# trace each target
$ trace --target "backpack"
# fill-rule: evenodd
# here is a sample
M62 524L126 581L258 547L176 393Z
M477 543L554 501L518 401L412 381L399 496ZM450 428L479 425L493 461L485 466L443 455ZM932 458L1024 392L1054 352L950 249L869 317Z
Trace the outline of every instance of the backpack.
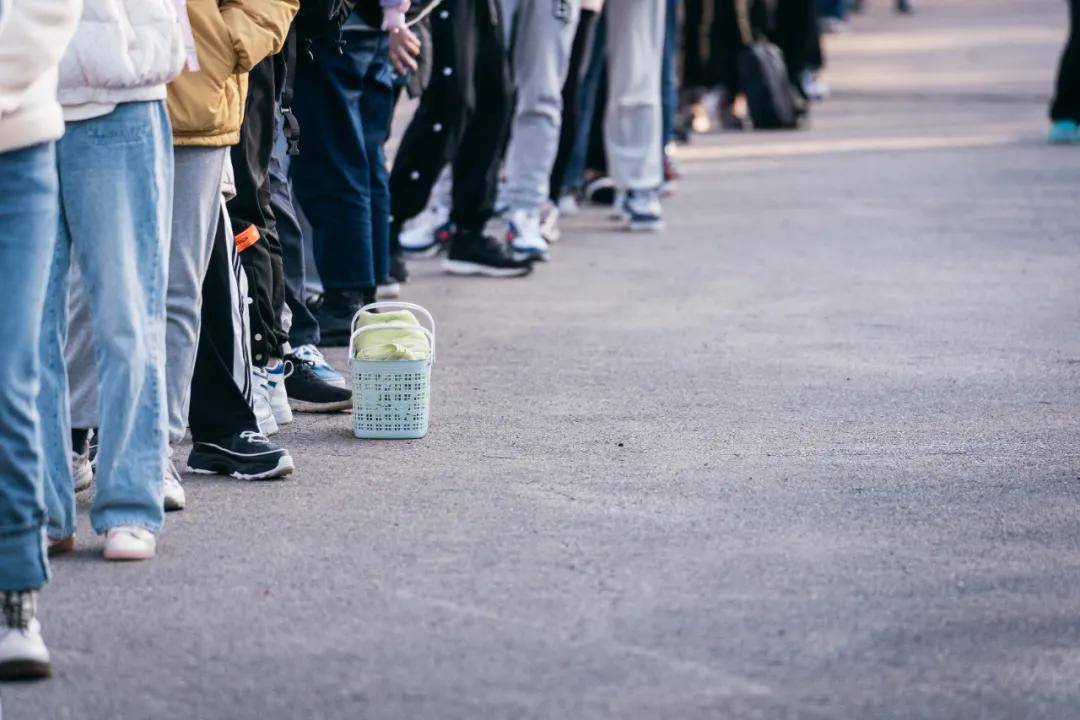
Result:
M341 38L341 29L356 5L357 0L301 0L296 19L296 27L299 35L303 40L322 39L337 41Z
M745 94L754 129L793 129L798 127L801 117L806 110L804 101L789 79L782 52L777 46L766 41L755 41L745 46L738 55L737 62L740 86Z

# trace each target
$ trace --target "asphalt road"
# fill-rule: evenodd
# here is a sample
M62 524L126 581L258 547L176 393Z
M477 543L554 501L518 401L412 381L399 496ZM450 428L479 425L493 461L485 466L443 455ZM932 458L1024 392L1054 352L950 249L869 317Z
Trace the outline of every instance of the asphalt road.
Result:
M407 297L434 309L442 331L430 436L418 442L367 442L351 438L348 415L303 418L279 436L300 467L293 480L270 485L188 476L189 508L170 517L157 561L109 566L84 523L78 554L58 561L40 611L58 674L48 683L0 688L5 720L282 719L698 719L1077 718L1080 711L1080 149L1049 148L1040 141L1067 8L1055 0L927 0L915 18L895 18L879 0L849 36L829 38L831 98L802 133L711 136L684 149L682 192L666 204L668 230L661 235L622 235L596 210L572 219L551 263L521 282L450 279L430 263L415 263Z

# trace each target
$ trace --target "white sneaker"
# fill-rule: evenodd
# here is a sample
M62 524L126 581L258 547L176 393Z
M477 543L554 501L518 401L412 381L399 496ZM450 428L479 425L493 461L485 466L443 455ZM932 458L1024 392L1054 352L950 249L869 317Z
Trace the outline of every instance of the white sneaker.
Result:
M522 260L531 259L548 260L549 247L548 243L541 234L539 213L519 209L509 212L506 239L510 246L516 259Z
M170 456L166 462L166 468L163 482L164 510L167 512L183 510L186 505L186 494L181 484L180 477Z
M156 554L156 539L153 533L143 528L136 526L117 526L107 530L104 552L105 559L122 561L133 560L146 560L154 558Z
M567 193L560 196L557 207L560 213L568 216L577 214L580 210L579 204L574 194L572 193Z
M433 257L441 251L443 245L437 236L440 229L449 222L450 209L440 204L431 204L421 214L406 222L400 231L398 239L401 247L405 252L422 257Z
M390 282L378 284L376 288L376 300L390 300L399 298L401 295L401 285L398 281L391 280Z
M623 197L622 207L627 230L635 231L656 231L663 229L662 209L657 190L629 190Z
M287 394L285 382L286 368L283 360L278 360L275 366L266 368L267 379L269 388L269 402L276 423L279 427L292 423L294 419Z
M274 413L270 403L270 390L266 370L262 368L254 367L252 371L252 404L260 432L268 437L279 432L279 427L275 419Z
M94 474L88 451L82 453L76 452L72 452L72 465L71 469L73 481L74 492L77 493L87 490L91 485L93 480Z
M1 613L0 622L0 680L18 680L48 677L51 673L50 656L42 638L40 623L36 618L37 592L26 590L22 591L6 591L0 594Z
M546 202L540 212L539 225L539 230L542 237L549 243L558 242L561 238L561 230L559 226L560 212L559 208L554 204L550 202Z

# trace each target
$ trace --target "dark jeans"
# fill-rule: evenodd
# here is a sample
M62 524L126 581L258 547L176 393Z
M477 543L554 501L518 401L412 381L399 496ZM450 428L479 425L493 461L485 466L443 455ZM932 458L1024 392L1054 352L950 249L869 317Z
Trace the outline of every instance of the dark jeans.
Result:
M557 203L564 187L568 187L567 178L567 170L578 134L578 130L581 118L581 103L580 94L588 65L588 61L591 56L598 13L590 10L582 10L572 46L567 76L562 92L563 104L563 113L558 151L552 169L550 185L550 198Z
M346 31L341 53L331 43L315 42L313 59L305 52L299 52L294 110L301 127L300 152L291 163L294 191L312 228L315 262L325 290L358 292L388 278L390 197L383 146L388 137L393 103L393 94L387 35L380 32Z
M236 335L242 329L237 324L234 303L243 300L232 295L230 273L243 272L233 265L228 246L234 239L223 221L218 226L211 251L208 269L202 287L201 324L191 391L188 422L193 440L211 440L233 435L247 430L258 431L258 425L249 403L250 387L240 388L234 369L244 360L234 357L237 348Z
M453 185L451 219L458 227L472 231L481 230L493 213L497 189L498 170L512 112L512 86L498 3L491 0L447 0L432 17L433 76L403 137L391 175L392 214L398 226L423 211L442 166L452 161Z
M275 115L277 86L281 76L281 57L268 57L256 65L248 74L248 89L239 143L231 148L231 158L237 194L227 205L234 234L239 234L253 226L259 231L259 240L240 252L240 260L248 275L249 292L254 302L250 305L252 354L255 366L265 366L270 358L282 356L281 347L289 338L280 324L285 302L285 290L282 253L271 203L269 168L275 134Z
M662 129L662 148L666 146L674 138L675 123L678 110L678 82L676 74L676 69L678 45L678 16L679 0L667 0L661 81Z
M1080 40L1077 36L1080 31L1080 0L1069 0L1070 16L1070 32L1068 40L1061 57L1054 96L1050 110L1051 120L1071 120L1080 122Z

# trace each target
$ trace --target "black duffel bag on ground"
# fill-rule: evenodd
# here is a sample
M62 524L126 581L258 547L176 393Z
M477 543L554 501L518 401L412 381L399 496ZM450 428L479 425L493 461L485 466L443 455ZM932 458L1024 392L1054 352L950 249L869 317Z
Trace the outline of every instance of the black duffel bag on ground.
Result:
M750 115L755 129L796 129L806 110L805 101L790 81L782 52L776 45L766 41L759 40L749 43L738 54L738 69L740 86L745 94Z

